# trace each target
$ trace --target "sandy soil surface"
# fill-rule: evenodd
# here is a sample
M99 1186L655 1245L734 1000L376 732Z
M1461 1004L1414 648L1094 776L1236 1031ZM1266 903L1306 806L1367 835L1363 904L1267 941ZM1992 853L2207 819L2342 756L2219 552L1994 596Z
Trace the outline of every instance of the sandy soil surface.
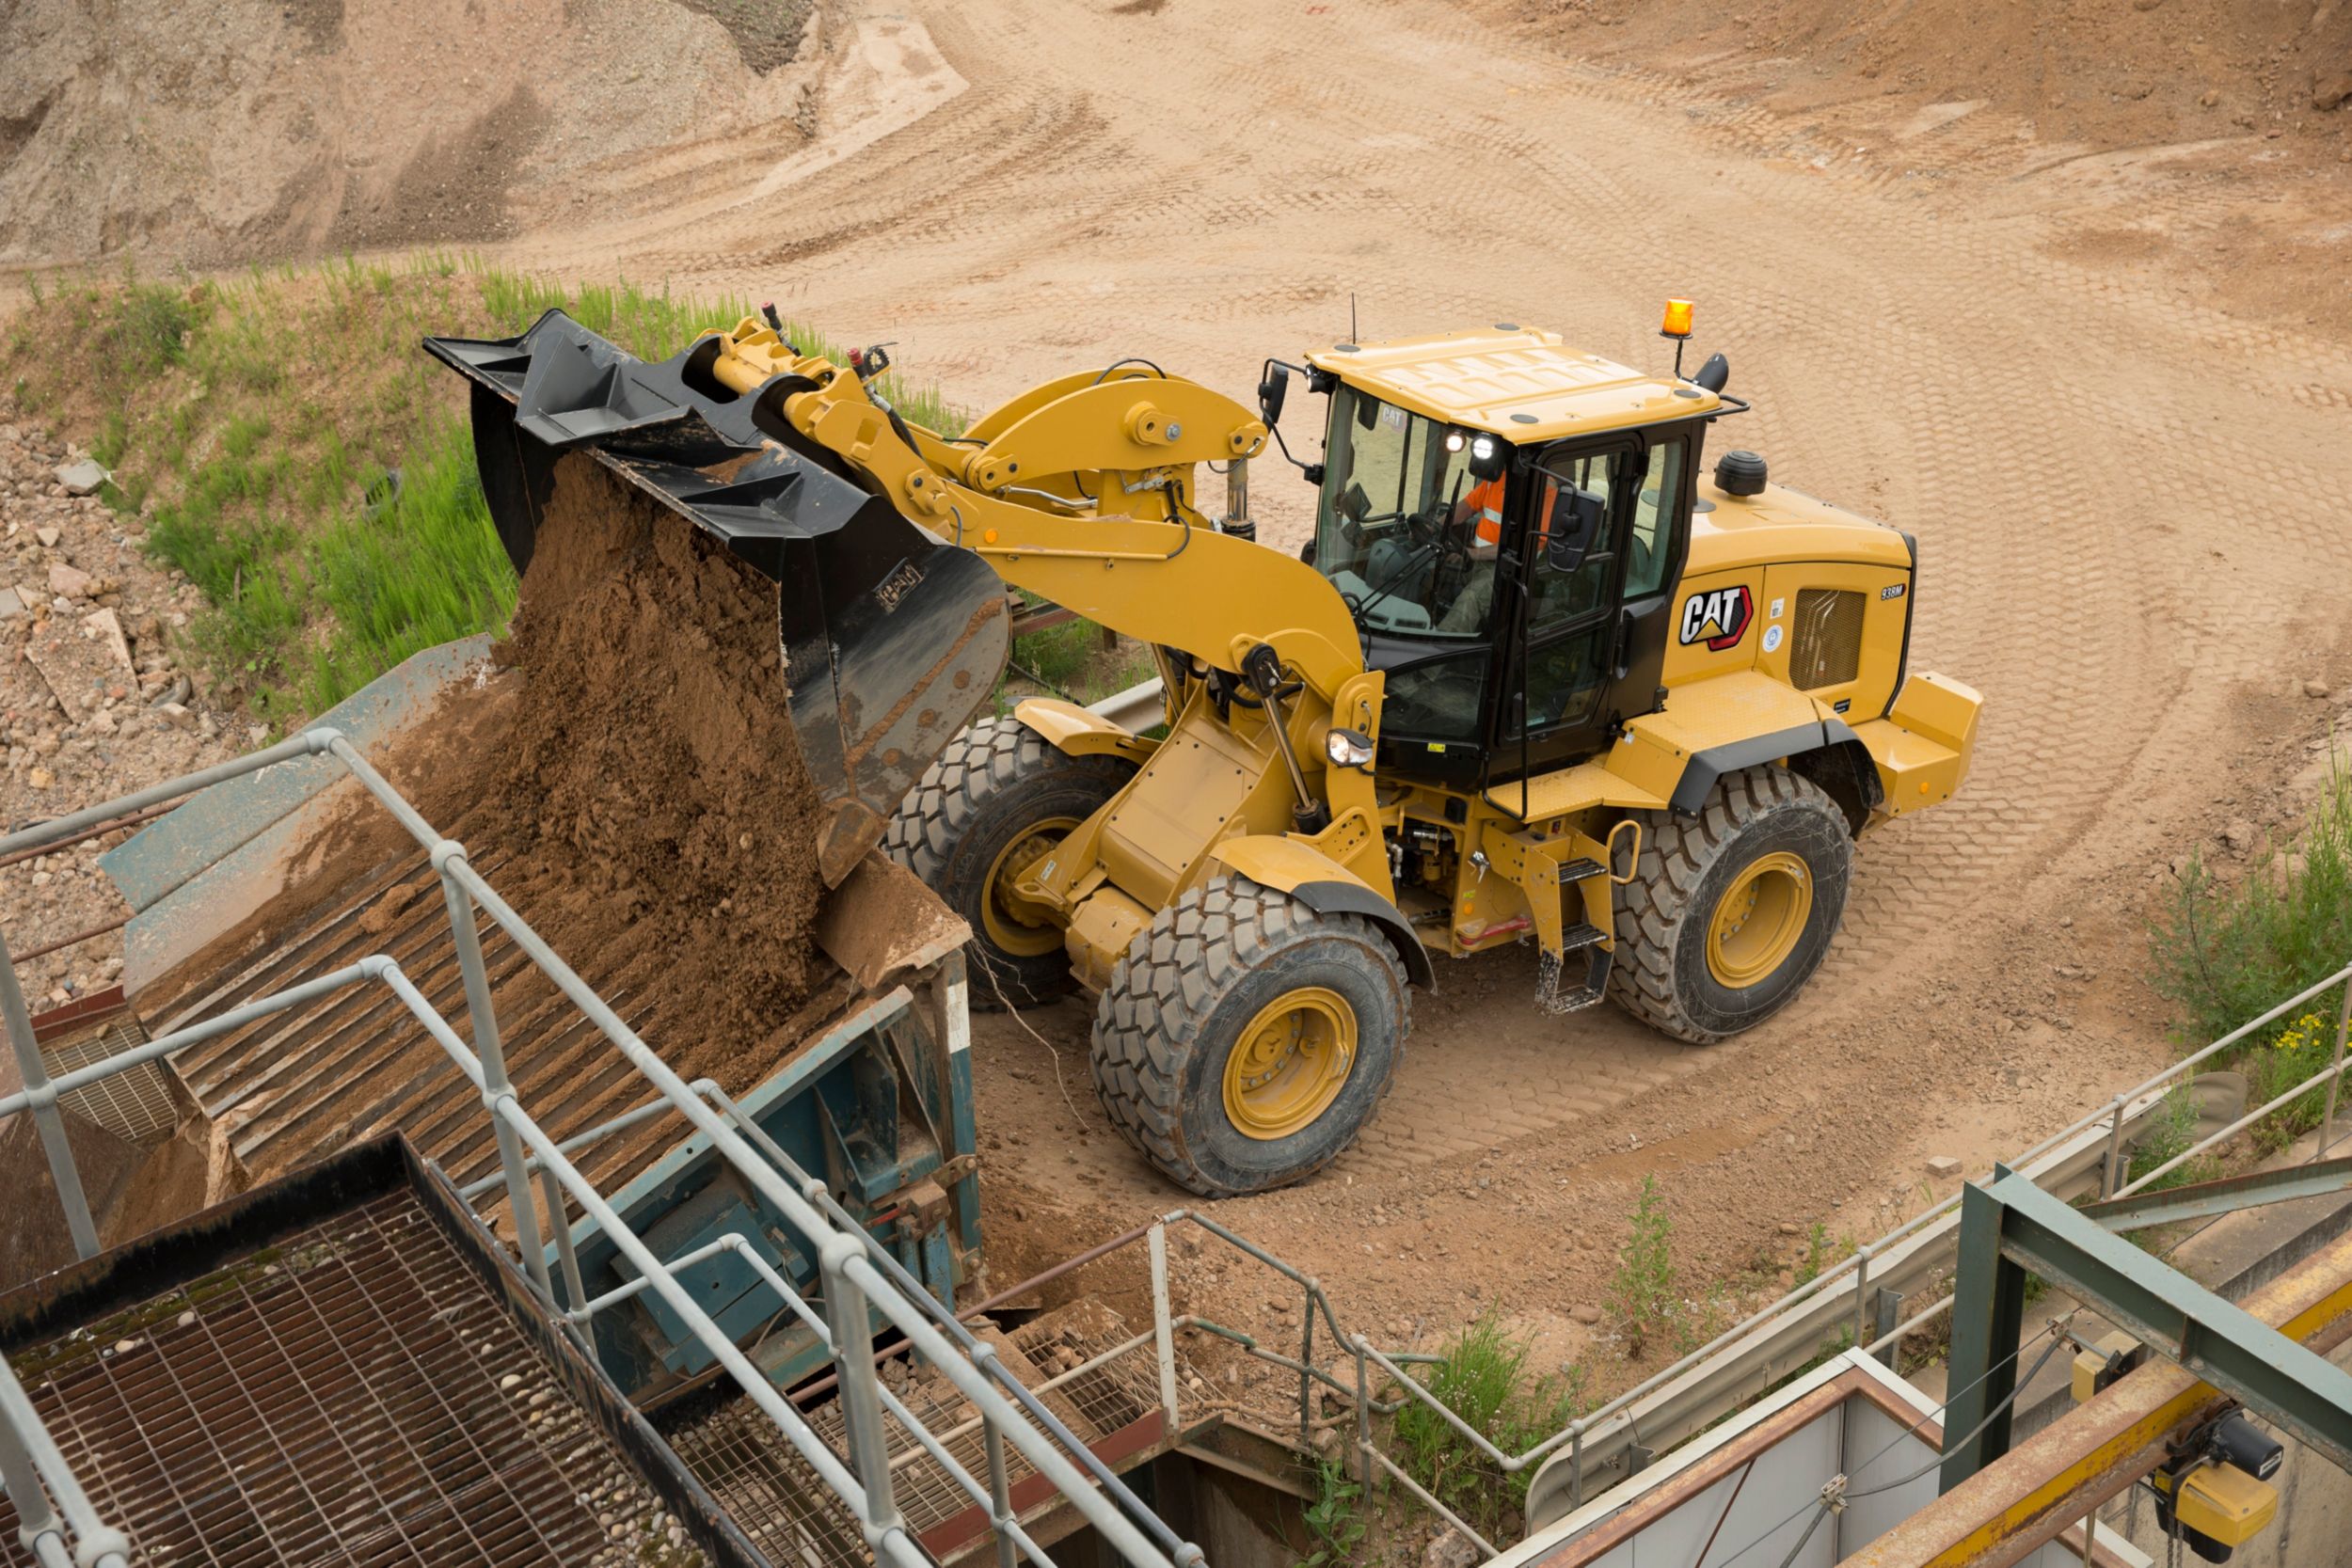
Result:
M1982 151L1992 108L1925 128L1891 162L1831 143L1810 110L1764 103L1770 61L1742 62L1744 92L1569 51L1593 40L1530 26L1524 15L1398 0L1358 26L1336 6L1274 12L1231 0L1141 8L1008 0L986 8L914 8L938 55L969 87L919 121L795 182L791 201L707 209L684 229L516 241L514 260L585 271L612 264L771 295L849 335L897 338L900 362L981 404L1059 370L1135 352L1239 389L1263 356L1342 337L1353 304L1369 337L1485 320L1539 321L1631 364L1663 363L1652 322L1669 293L1699 300L1700 351L1724 348L1756 410L1718 438L1764 450L1784 479L1914 531L1924 557L1915 658L1979 685L1989 702L1976 773L1960 800L1865 843L1844 937L1804 1002L1760 1031L1708 1052L1675 1046L1609 1010L1545 1019L1525 955L1450 968L1425 1003L1393 1099L1359 1148L1308 1187L1218 1208L1322 1276L1370 1323L1428 1332L1499 1296L1564 1354L1581 1354L1639 1180L1657 1174L1677 1217L1687 1268L1772 1282L1810 1221L1863 1239L1933 1195L1923 1163L1948 1152L1979 1168L2165 1059L2161 1014L2139 982L2150 878L2236 818L2285 814L2272 786L2334 711L2306 682L2342 684L2344 439L2352 368L2334 320L2280 319L2192 243L2163 267L2099 241L2120 224L2192 237L2252 221L2301 229L2280 276L2340 277L2352 182L2319 129L2299 134L2291 168L2263 129L2212 145L2017 166ZM1170 1201L1080 1096L1074 1116L1055 1081L1080 1076L1087 1010L1073 1005L979 1025L983 1136L1004 1260L1113 1230ZM1257 488L1277 546L1302 536L1306 489L1269 470ZM1881 111L1920 117L1947 84L1926 79Z
M104 0L11 0L0 60L0 267L64 260L230 261L404 245L469 243L516 232L519 210L552 186L594 182L603 212L627 201L606 165L658 151L672 181L690 178L700 146L780 156L803 144L814 111L801 53L820 54L808 0L212 0L160 8Z
M1442 970L1381 1119L1354 1151L1308 1186L1216 1209L1324 1278L1353 1321L1400 1339L1441 1332L1499 1299L1561 1359L1603 1349L1592 1323L1638 1183L1657 1175L1675 1212L1685 1268L1772 1289L1811 1220L1862 1239L1932 1196L1924 1161L1951 1153L1977 1170L2165 1060L2161 1013L2139 980L2151 880L2234 822L2290 823L2281 779L2303 768L2345 685L2352 355L2341 277L2352 230L2351 114L2313 108L2332 20L2266 44L2193 0L2077 8L2156 40L2117 64L2155 85L2035 77L2084 39L1980 53L1948 5L1936 46L1904 55L1869 28L1841 55L1831 6L1758 5L1703 28L1635 8L1075 0L843 2L812 54L812 140L762 131L623 150L516 199L500 260L580 277L622 273L767 298L850 341L893 340L905 371L980 407L1051 375L1135 353L1240 392L1262 360L1359 331L1374 338L1502 319L1541 324L1633 365L1665 365L1653 323L1666 294L1698 300L1699 354L1723 348L1755 408L1716 438L1767 452L1777 478L1897 523L1922 542L1915 660L1977 684L1989 700L1976 771L1959 800L1865 841L1844 936L1802 1003L1754 1034L1708 1051L1676 1046L1607 1009L1554 1021L1533 1008L1533 958L1517 953ZM976 1046L992 1247L1002 1280L1173 1203L1084 1097L1085 1007L979 1021ZM1255 490L1270 544L1302 538L1307 490L1269 463ZM1262 1275L1200 1276L1243 1322L1274 1321ZM1311 452L1312 408L1300 408L1291 444Z

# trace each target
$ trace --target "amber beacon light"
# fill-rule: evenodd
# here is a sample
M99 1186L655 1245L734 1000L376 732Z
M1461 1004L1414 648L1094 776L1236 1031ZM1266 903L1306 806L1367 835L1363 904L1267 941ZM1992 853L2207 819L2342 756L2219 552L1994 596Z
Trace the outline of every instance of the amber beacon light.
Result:
M1693 304L1692 300L1669 298L1665 304L1661 336L1677 339L1687 339L1692 335Z

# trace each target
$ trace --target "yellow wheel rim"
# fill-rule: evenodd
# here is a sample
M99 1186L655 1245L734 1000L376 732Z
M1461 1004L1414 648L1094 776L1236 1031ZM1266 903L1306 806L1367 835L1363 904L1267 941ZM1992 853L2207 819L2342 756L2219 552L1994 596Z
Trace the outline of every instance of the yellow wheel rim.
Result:
M1078 823L1079 818L1063 816L1044 819L1029 826L997 855L988 873L981 913L984 934L993 946L1013 957L1038 957L1063 947L1063 935L1045 914L1019 897L1014 890L1020 879L1051 852Z
M1742 990L1776 972L1798 945L1809 917L1813 895L1809 867L1800 856L1782 851L1764 855L1740 870L1717 904L1710 924L1707 963L1714 979L1726 988Z
M1245 1135L1263 1142L1286 1137L1311 1125L1328 1109L1347 1081L1358 1046L1358 1023L1352 1008L1336 991L1314 986L1287 992L1260 1010L1245 1028L1226 1062L1222 1098L1229 1119Z

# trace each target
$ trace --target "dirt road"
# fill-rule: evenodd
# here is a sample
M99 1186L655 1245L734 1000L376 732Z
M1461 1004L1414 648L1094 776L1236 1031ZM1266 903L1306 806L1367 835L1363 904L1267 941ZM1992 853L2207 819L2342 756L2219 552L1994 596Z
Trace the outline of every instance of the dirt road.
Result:
M977 407L1063 371L1136 354L1242 393L1261 361L1358 332L1374 339L1493 320L1540 324L1635 366L1669 362L1652 327L1668 293L1698 300L1699 355L1723 348L1755 409L1711 437L1766 452L1777 477L1917 534L1924 570L1913 658L1978 685L1989 701L1976 772L1958 801L1866 841L1843 938L1802 1004L1755 1034L1706 1052L1673 1045L1606 1008L1554 1021L1533 1009L1534 963L1520 954L1441 970L1385 1113L1357 1150L1308 1188L1220 1206L1220 1216L1294 1254L1380 1327L1451 1326L1470 1300L1497 1294L1572 1353L1643 1176L1660 1176L1694 1272L1787 1260L1787 1227L1820 1218L1860 1238L1923 1195L1927 1155L1983 1162L2124 1085L2165 1052L2143 988L2140 912L2156 868L2262 801L2280 765L2333 710L2305 681L2344 686L2352 355L2291 322L2227 315L2202 301L2226 296L2118 234L2213 235L2263 190L2211 170L2260 171L2265 135L2109 154L2030 148L2033 127L1979 103L1895 103L1884 146L1769 104L1753 73L1657 74L1573 61L1502 6L1234 0L844 0L829 7L812 139L753 131L617 151L539 190L519 186L500 260L577 277L611 273L770 299L849 341L892 340L906 372ZM1174 1201L1106 1128L1085 1084L1086 1006L1070 1004L979 1027L981 1112L998 1268L1046 1260ZM1303 538L1308 489L1269 462L1255 490L1274 545ZM2268 217L2343 247L2346 181L2326 176L2338 211ZM1291 446L1311 455L1319 406L1294 399Z
M1984 1158L2122 1085L2163 1050L2137 976L2150 870L2248 811L2261 785L2233 771L2257 738L2314 724L2303 682L2340 673L2352 360L2340 347L2204 309L2170 277L2101 259L2100 226L2194 216L2212 193L2145 158L2008 182L1931 179L1937 116L1890 160L1815 152L1799 126L1656 79L1575 65L1509 28L1436 3L1341 6L1008 0L864 24L897 86L952 77L927 115L749 205L707 191L694 227L517 245L516 259L573 271L603 264L768 294L843 333L899 340L899 361L980 404L1064 368L1136 352L1239 390L1263 356L1345 336L1351 305L1371 338L1495 319L1542 323L1631 364L1663 364L1651 322L1669 293L1698 299L1701 352L1723 347L1756 410L1713 438L1763 451L1785 481L1892 520L1920 538L1924 577L1914 658L1978 684L1989 700L1978 770L1957 802L1868 840L1837 952L1803 1004L1754 1035L1708 1052L1676 1047L1606 1009L1555 1022L1524 1006L1532 963L1454 967L1424 1003L1393 1100L1363 1144L1315 1187L1223 1207L1341 1283L1437 1316L1483 1288L1543 1316L1593 1297L1639 1176L1661 1172L1698 1259L1724 1266L1787 1247L1778 1225L1824 1215L1856 1234L1920 1194L1927 1154ZM1072 1003L1030 1020L1059 1050L1083 1142L1013 1132L1072 1124L1044 1052L1010 1020L985 1024L983 1104L999 1191L1032 1219L1073 1213L1105 1227L1168 1201L1105 1130L1084 1091L1085 1008ZM1263 477L1277 545L1301 537L1305 486ZM1311 451L1311 409L1291 438Z

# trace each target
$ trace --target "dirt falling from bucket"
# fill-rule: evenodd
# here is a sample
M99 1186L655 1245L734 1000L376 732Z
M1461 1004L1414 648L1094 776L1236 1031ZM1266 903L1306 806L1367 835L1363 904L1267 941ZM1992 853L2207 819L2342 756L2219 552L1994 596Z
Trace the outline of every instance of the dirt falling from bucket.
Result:
M770 1033L822 977L809 935L822 892L812 837L816 802L787 707L772 584L733 561L687 522L611 476L589 456L564 459L522 586L521 612L492 657L525 681L503 738L472 772L474 799L447 800L443 816L469 816L473 859L501 848L559 880L524 911L559 951L584 968L603 944L644 942L648 922L669 954L663 989L707 1021L705 1039L752 1042Z

